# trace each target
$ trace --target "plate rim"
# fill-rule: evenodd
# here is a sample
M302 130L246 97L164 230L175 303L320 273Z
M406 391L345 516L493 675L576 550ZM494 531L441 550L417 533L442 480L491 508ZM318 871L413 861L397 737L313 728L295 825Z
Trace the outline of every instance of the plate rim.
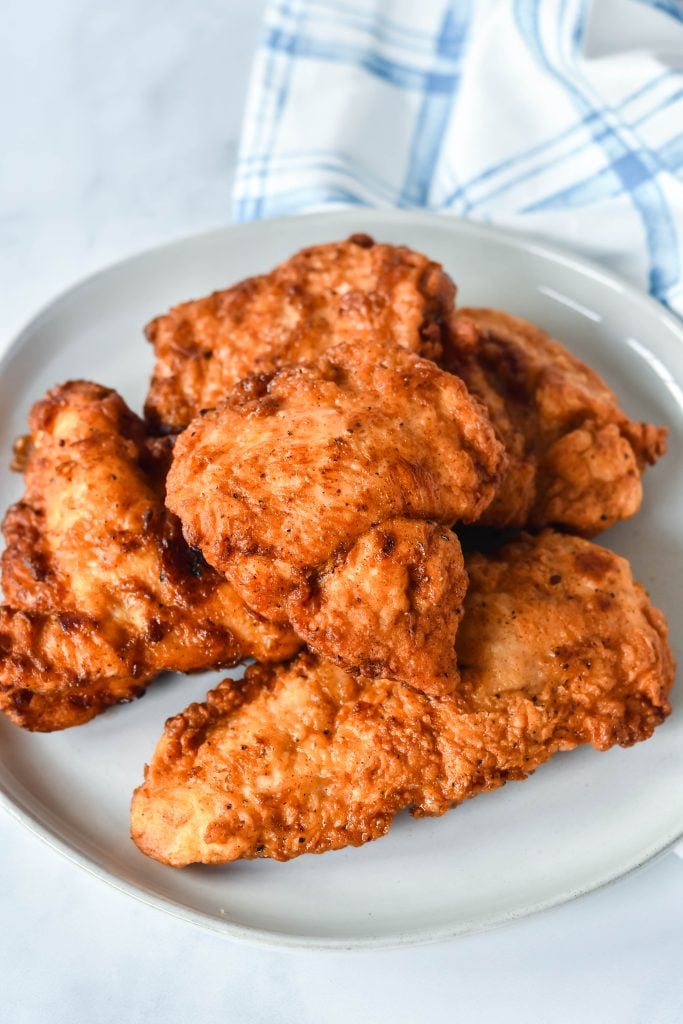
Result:
M405 931L392 934L349 938L321 937L288 934L221 920L212 915L192 908L115 874L41 822L9 795L0 778L0 807L52 850L90 876L143 905L158 910L179 921L186 921L206 932L256 948L295 952L303 950L322 953L350 953L402 949L459 939L511 926L517 922L561 907L617 884L643 870L668 854L683 838L683 829L660 846L655 847L625 870L615 874L609 874L597 881L511 912L490 915L480 920Z
M485 918L379 935L343 937L288 934L220 919L163 895L140 882L132 882L104 866L34 814L18 795L12 793L0 776L0 808L62 857L112 888L140 902L221 937L259 948L324 952L347 952L402 948L444 941L512 925L517 921L566 904L625 879L671 851L683 838L683 821L674 835L667 835L627 868L607 873L598 880L512 911L488 914ZM104 266L66 286L44 302L10 339L0 359L0 375L26 342L26 337L46 318L106 276L155 256L218 237L277 232L279 226L300 223L334 224L337 228L346 221L351 233L360 226L379 230L383 224L394 228L401 223L418 227L452 228L456 234L482 237L513 249L527 252L597 280L656 316L683 347L683 322L662 304L622 276L563 247L511 229L433 212L362 208L328 210L227 225L207 231L193 233L140 250Z
M228 234L254 233L292 223L348 220L352 228L355 218L395 224L398 220L412 225L455 226L465 234L478 235L541 256L597 279L617 292L628 294L629 298L659 317L683 344L683 320L652 296L624 276L606 267L596 260L578 254L566 247L547 241L532 233L432 211L341 207L337 209L281 216L255 221L231 223L209 230L191 233L143 248L106 264L60 288L50 295L14 332L0 355L0 374L25 336L53 309L109 274L156 254L183 248L187 245Z

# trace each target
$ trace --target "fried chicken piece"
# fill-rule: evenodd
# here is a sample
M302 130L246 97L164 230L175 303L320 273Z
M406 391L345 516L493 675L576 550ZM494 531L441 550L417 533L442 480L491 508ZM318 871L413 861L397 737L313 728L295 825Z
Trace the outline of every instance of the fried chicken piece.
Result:
M433 699L402 683L353 676L307 652L286 667L251 666L242 681L225 680L207 698L169 721L132 803L132 837L144 853L176 868L197 862L224 863L240 858L268 857L280 860L359 845L388 833L394 815L408 807L415 816L438 816L467 798L526 777L554 754L590 742L598 751L647 739L670 711L667 696L675 673L664 619L632 577L627 561L585 540L546 531L537 538L523 537L491 556L472 554L467 563L471 581L458 641L462 686L457 694Z
M289 619L300 637L325 658L357 668L363 675L410 679L429 692L444 692L457 680L454 644L468 582L461 549L456 535L438 524L398 517L364 533L339 564L333 566L316 580L316 584L294 593L288 601Z
M33 730L49 731L83 723L112 704L133 700L153 677L166 670L191 671L234 665L250 653L265 660L291 656L300 644L288 629L262 621L245 607L231 586L185 544L178 520L163 507L164 479L171 455L168 441L148 441L144 426L115 392L91 383L73 381L51 391L30 413L31 440L22 442L25 464L25 496L8 511L3 527L7 545L1 561L5 604L0 610L0 709L17 724Z
M224 404L194 421L177 442L168 481L167 504L181 519L187 542L201 549L208 562L224 574L255 612L275 622L289 622L315 650L350 669L412 682L431 693L448 692L457 682L454 652L457 610L443 611L443 599L456 602L467 586L457 538L444 527L456 520L476 520L494 495L503 454L481 405L471 398L461 381L411 353L370 341L362 349L351 343L334 347L312 364L283 368L270 377L250 378L238 385Z
M376 244L368 235L353 235L348 240L304 249L266 275L245 280L228 289L178 306L149 323L146 333L155 350L157 360L145 408L147 420L157 431L181 431L204 408L214 407L241 379L256 373L271 373L282 365L313 360L332 345L351 339L359 345L378 338L433 359L441 354L443 325L453 308L456 287L440 265L403 246Z
M454 314L451 332L445 334L444 365L463 379L472 393L484 402L508 456L507 470L494 500L481 518L482 526L511 527L559 525L589 537L638 512L642 498L641 477L646 464L654 464L665 451L667 429L632 421L622 412L614 395L597 374L533 324L497 310L465 308Z

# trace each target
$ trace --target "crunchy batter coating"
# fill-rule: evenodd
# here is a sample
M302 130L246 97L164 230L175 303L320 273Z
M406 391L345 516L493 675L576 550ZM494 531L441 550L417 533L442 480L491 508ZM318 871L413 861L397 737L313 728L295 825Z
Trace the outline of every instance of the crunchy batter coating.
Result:
M469 389L485 403L508 456L508 465L496 497L482 517L482 525L509 527L559 525L589 537L638 512L642 498L641 476L646 464L653 464L665 451L666 429L632 421L621 411L615 396L594 371L570 354L563 346L529 322L497 310L463 308L452 317L453 330L445 336L444 365L464 379Z
M453 309L455 286L439 264L405 247L377 244L367 235L354 235L346 241L305 248L268 274L243 281L226 290L178 306L149 323L145 333L154 346L157 360L145 408L147 419L157 431L182 430L204 408L214 407L241 379L256 373L271 373L282 365L313 360L332 345L352 339L357 345L379 338L434 359L441 354L443 324Z
M456 600L466 585L457 538L443 527L457 520L475 521L490 501L498 481L503 453L483 409L458 379L411 353L370 341L361 350L353 343L336 346L312 364L284 368L269 377L249 378L236 387L223 405L195 420L177 442L168 481L167 504L182 520L186 539L202 550L208 562L224 573L250 607L272 621L290 622L315 650L351 669L413 681L430 692L448 692L457 682L453 649L457 617L439 612L443 593ZM419 538L406 539L407 526L395 522L389 535L383 525L398 518L444 524ZM360 540L372 529L385 530L383 540ZM365 587L357 587L358 572L364 573ZM360 561L373 568L369 573L359 568ZM341 623L352 604L355 613Z
M403 518L390 519L361 536L342 561L317 578L316 585L292 594L288 602L290 621L304 641L327 659L343 665L352 665L362 674L369 677L409 678L427 692L445 692L453 686L458 679L454 646L468 580L457 535L437 524Z
M588 743L601 750L646 739L671 710L667 698L674 670L664 617L651 604L623 559L587 541L546 531L539 538L523 537L491 557L475 554L467 561L471 580L458 645L463 687L454 695L433 699L403 684L352 676L306 652L288 666L249 668L243 681L226 680L201 703L170 719L132 804L132 837L143 852L171 866L227 862L240 858L269 857L280 860L362 844L386 834L396 813L408 807L415 816L439 815L466 798L527 776L556 752Z
M24 499L8 511L3 527L8 546L1 558L5 604L0 610L0 709L18 725L43 732L83 723L112 704L138 697L152 678L165 670L191 671L233 665L249 654L265 659L291 656L300 644L288 629L265 622L247 610L231 586L184 543L178 520L164 508L164 478L170 458L168 441L148 441L144 426L115 392L91 383L71 382L53 390L30 412L30 442L21 444L26 459Z

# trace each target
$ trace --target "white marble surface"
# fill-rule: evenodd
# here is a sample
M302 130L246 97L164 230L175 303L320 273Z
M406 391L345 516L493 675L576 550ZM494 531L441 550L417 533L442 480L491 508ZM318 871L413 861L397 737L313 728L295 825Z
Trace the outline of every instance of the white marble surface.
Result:
M0 930L0 998L2 1018L17 1024L183 1021L325 1022L412 1022L430 1019L587 1024L672 1024L683 1019L680 955L683 944L683 865L671 854L627 880L573 904L500 931L423 949L356 955L275 953L233 945L137 904L72 867L9 819L1 816L2 926ZM0 172L0 345L46 299L80 276L126 254L165 239L225 223L229 219L231 178L249 64L263 6L259 0L147 0L100 4L92 0L6 0L0 9L0 115L4 141Z

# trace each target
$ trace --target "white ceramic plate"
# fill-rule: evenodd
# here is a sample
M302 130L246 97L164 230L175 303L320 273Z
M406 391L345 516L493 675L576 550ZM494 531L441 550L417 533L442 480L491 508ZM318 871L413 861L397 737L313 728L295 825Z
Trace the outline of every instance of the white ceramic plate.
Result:
M683 832L683 713L674 714L646 744L602 754L586 748L557 757L529 780L481 797L434 821L399 816L389 837L360 849L300 858L288 864L260 861L223 867L166 868L142 856L128 837L128 803L167 718L199 698L221 677L217 673L189 678L168 676L152 686L144 700L112 710L86 726L59 734L31 735L0 721L0 787L6 808L75 863L133 896L232 938L271 945L320 948L378 947L428 941L491 927L571 899L626 874L671 845ZM25 430L27 411L50 385L83 376L117 388L136 410L141 406L153 357L140 329L153 316L181 300L194 297L270 267L304 245L337 239L362 229L385 241L406 243L443 262L458 284L461 304L494 305L535 320L562 339L611 383L630 415L670 426L670 452L663 464L648 473L642 514L602 536L603 542L631 559L636 573L669 617L674 645L680 636L683 617L681 574L683 542L683 391L683 328L657 304L603 270L558 251L487 227L422 214L352 211L237 226L163 247L129 260L86 280L51 304L18 337L4 360L0 377L0 453L6 467L13 438ZM2 509L21 494L21 479L3 468L0 474L0 505Z

